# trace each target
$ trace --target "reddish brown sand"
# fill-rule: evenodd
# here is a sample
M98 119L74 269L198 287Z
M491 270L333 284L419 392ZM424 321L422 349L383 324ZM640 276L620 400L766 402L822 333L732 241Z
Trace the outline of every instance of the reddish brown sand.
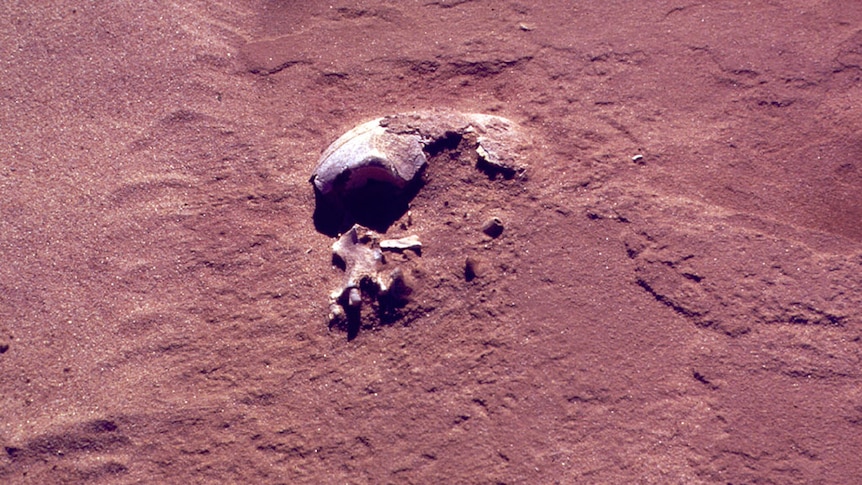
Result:
M862 3L856 0L572 1L421 0L155 2L6 2L0 17L0 483L792 483L847 484L862 478L862 27ZM358 122L386 114L435 107L500 114L518 122L531 141L527 179L491 180L454 156L432 159L425 186L412 202L411 224L392 226L389 236L420 235L422 257L408 257L415 293L397 322L368 322L355 339L327 326L328 296L343 276L331 259L332 238L315 230L310 175L323 148ZM504 220L505 232L493 241L477 229L491 215ZM478 262L476 279L464 280L465 258Z

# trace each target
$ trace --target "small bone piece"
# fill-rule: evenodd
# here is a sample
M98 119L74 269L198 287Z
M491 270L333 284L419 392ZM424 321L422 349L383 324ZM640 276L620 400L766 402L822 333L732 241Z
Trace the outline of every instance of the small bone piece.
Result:
M408 249L417 250L421 249L422 245L417 235L413 235L397 239L392 239L382 240L379 245L382 250L404 250Z

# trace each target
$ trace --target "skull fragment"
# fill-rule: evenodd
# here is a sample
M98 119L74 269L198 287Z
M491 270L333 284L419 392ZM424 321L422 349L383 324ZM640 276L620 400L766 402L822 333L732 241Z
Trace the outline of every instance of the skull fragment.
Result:
M317 200L315 222L321 232L334 235L342 232L357 222L383 232L408 209L408 204L422 185L422 175L429 158L448 144L466 139L474 154L476 167L490 174L510 178L524 172L520 154L523 141L513 122L505 118L485 114L444 111L421 111L382 117L360 124L340 137L324 151L310 180L314 187Z

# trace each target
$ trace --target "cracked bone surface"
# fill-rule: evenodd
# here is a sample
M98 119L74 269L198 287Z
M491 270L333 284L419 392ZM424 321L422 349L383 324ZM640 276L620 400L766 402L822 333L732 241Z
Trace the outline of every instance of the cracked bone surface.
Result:
M402 271L398 268L386 270L382 250L399 250L410 249L419 250L421 243L415 235L393 240L381 240L381 235L369 229L357 224L336 240L332 247L333 253L345 263L345 278L342 286L331 294L330 311L330 321L335 320L345 315L345 309L350 308L358 310L362 305L363 288L373 287L377 296L386 295L395 281L403 281Z
M419 135L424 148L453 135L472 138L474 142L473 148L478 158L498 171L513 174L525 171L522 152L527 145L515 123L504 117L480 113L464 113L452 111L432 110L405 113L384 117L379 123L387 128L387 132L397 135Z
M378 118L355 127L340 137L325 150L311 179L316 189L325 196L343 196L347 193L364 186L372 179L400 188L405 187L427 163L418 134L391 134L379 123L385 118Z

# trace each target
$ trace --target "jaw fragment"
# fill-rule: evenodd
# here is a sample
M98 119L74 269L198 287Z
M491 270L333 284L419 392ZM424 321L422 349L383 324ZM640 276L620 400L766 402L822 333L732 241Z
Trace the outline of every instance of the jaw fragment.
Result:
M369 229L357 224L341 236L332 246L334 256L343 261L345 268L345 278L342 286L330 294L330 324L347 317L348 311L358 314L364 299L379 299L386 296L394 286L405 286L403 274L400 268L389 269L385 268L385 260L382 250L418 249L422 244L415 235L393 240L382 240L379 234Z

